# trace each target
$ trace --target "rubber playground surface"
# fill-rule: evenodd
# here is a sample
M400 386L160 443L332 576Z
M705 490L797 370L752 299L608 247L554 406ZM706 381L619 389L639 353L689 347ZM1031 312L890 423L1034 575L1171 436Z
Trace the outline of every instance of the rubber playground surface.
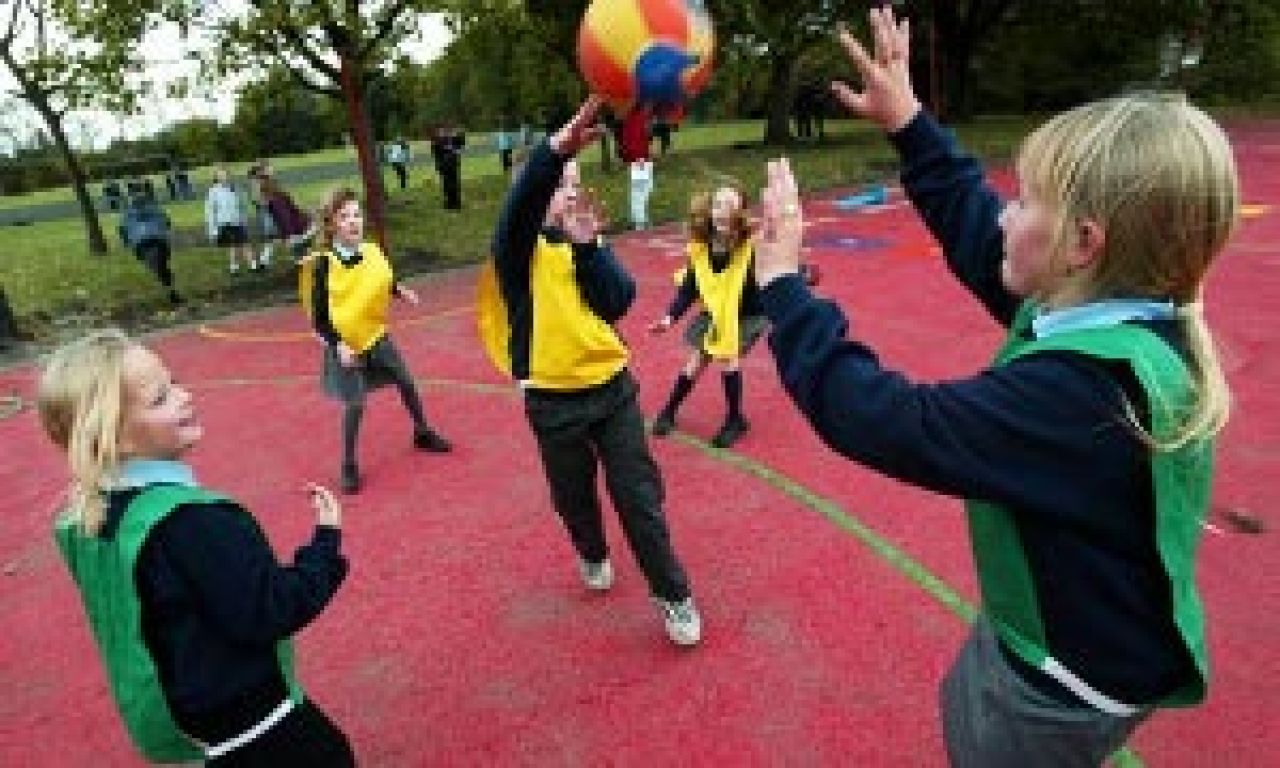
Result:
M744 363L747 413L753 428L730 452L708 447L725 407L718 372L709 370L681 411L678 435L652 443L667 485L667 516L704 616L704 643L691 651L670 646L611 511L606 514L619 580L608 595L590 594L579 583L572 551L552 508L516 389L490 368L474 332L474 269L416 279L423 305L396 307L392 332L421 386L428 416L457 446L446 457L413 452L408 420L391 390L371 397L360 444L366 489L344 501L349 578L330 608L299 636L302 677L310 694L348 732L364 765L944 765L936 688L962 642L976 591L960 503L889 481L833 455L821 445L782 391L764 343ZM1210 285L1207 304L1236 396L1236 412L1220 442L1218 480L1199 565L1214 669L1209 700L1197 710L1162 712L1137 732L1127 757L1152 766L1273 766L1280 736L1280 560L1273 551L1280 466L1280 123L1233 125L1245 185L1246 219ZM114 710L74 588L58 559L49 529L66 475L30 408L36 370L28 366L0 373L0 765L130 765L137 762ZM307 479L337 486L339 412L318 385L319 351L298 308L286 306L150 339L194 396L207 434L191 459L204 485L231 493L257 515L285 559L308 534L313 516L301 488ZM924 381L966 375L986 364L1000 331L950 278L931 239L895 189L885 205L843 211L835 202L846 190L807 200L809 259L822 269L820 292L837 299L886 363ZM615 246L639 280L639 299L620 327L631 345L645 413L656 413L685 354L678 331L651 337L644 327L664 312L682 251L677 227L619 237Z

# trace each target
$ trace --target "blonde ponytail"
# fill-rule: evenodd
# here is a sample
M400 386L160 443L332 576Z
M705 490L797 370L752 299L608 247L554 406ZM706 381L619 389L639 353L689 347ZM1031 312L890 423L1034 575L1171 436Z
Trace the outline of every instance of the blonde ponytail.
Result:
M120 330L110 329L96 332L61 347L51 355L42 372L38 393L38 412L47 436L66 454L71 474L67 515L76 520L86 535L94 535L101 529L105 512L101 490L115 479L119 471L119 439L125 401L124 356L135 343Z
M1172 435L1155 435L1153 441L1154 448L1161 451L1173 451L1191 442L1214 437L1222 428L1228 419L1231 407L1230 390L1218 356L1217 349L1203 314L1203 306L1199 301L1179 307L1179 315L1184 329L1191 360L1191 370L1194 401L1178 428Z

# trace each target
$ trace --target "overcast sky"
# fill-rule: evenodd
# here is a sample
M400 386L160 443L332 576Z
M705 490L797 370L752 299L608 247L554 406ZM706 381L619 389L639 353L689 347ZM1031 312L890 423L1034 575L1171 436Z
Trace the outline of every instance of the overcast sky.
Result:
M118 137L134 138L155 133L173 122L203 116L228 123L234 115L236 88L242 81L233 80L223 83L206 84L205 93L185 99L152 98L147 100L144 114L122 117L102 112L78 112L69 117L66 126L69 140L78 148L103 148ZM186 57L207 44L200 40L181 40L176 27L167 27L147 37L140 49L148 64L146 75L160 83L171 82L196 71L196 65ZM19 100L5 98L0 104L0 154L12 153L13 141L9 134L16 134L20 141L28 140L42 123L37 115ZM426 62L438 57L449 41L450 35L441 14L425 14L421 17L419 38L406 43L405 50L415 61ZM0 93L7 97L16 85L6 67L0 66ZM4 0L0 0L0 9L9 4Z

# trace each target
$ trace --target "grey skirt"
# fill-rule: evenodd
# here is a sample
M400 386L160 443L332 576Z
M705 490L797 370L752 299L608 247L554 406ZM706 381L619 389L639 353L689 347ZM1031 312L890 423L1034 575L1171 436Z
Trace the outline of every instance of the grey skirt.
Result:
M740 356L747 354L765 331L768 323L767 318L762 315L748 315L739 319L739 331L740 339L739 352ZM684 333L684 341L691 347L699 351L704 351L704 338L711 328L712 320L708 312L702 310L688 325Z
M388 334L384 334L370 349L358 355L356 364L350 367L343 366L335 348L325 344L323 356L322 385L326 394L344 402L358 402L363 400L366 393L390 384L411 380L407 367Z

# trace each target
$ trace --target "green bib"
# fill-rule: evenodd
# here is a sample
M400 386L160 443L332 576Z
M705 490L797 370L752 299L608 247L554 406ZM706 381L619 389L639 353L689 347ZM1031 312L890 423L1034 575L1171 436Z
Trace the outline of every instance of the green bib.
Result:
M1156 543L1170 587L1175 625L1197 669L1197 678L1159 703L1164 706L1189 706L1204 699L1208 676L1202 605L1195 586L1194 567L1195 554L1210 499L1214 440L1193 441L1175 451L1152 451L1151 463L1156 513ZM1138 325L1124 324L1065 332L1031 342L1021 337L1036 313L1033 303L1023 304L994 363L1000 365L1027 354L1050 350L1069 351L1128 364L1145 393L1150 407L1152 434L1161 439L1175 432L1194 395L1187 367L1160 337ZM1012 514L1000 505L970 500L967 505L970 534L979 577L984 613L990 618L1002 640L1026 662L1043 670L1057 663L1046 639L1032 576Z
M80 593L98 649L104 661L113 698L135 746L149 761L174 762L201 760L205 756L199 745L181 732L172 715L162 689L158 671L144 640L141 608L134 576L138 556L152 529L182 504L222 502L228 499L201 489L182 485L153 485L140 492L126 508L115 536L110 540L84 535L78 523L65 517L55 525L55 539ZM294 674L292 643L287 639L277 643L277 654L293 700L299 704L304 697Z

